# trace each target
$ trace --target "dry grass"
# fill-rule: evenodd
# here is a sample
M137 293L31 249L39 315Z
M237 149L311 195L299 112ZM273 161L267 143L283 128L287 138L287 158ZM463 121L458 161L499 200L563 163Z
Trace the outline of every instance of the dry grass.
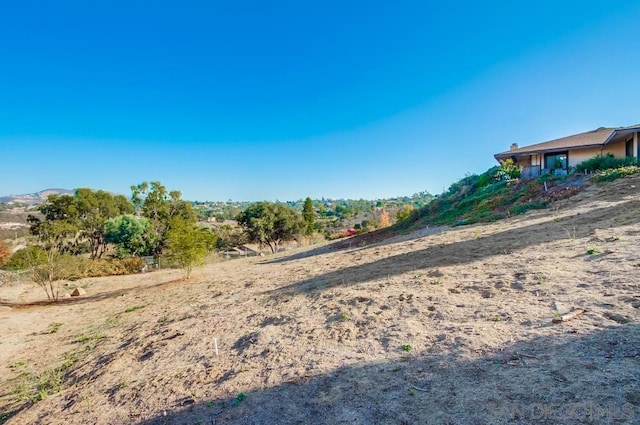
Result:
M80 280L89 295L54 305L43 303L39 291L22 283L0 287L0 324L4 332L0 344L0 408L10 424L121 424L211 424L378 423L387 424L636 423L640 417L640 243L640 178L632 177L601 186L596 184L575 197L545 209L491 224L425 231L342 250L310 247L291 253L210 264L196 271L188 284L179 280L179 271L163 271L140 275ZM41 376L64 365L71 355L74 361L61 376L60 391L36 402L18 396L21 375ZM576 307L587 312L567 322L554 324L552 320Z

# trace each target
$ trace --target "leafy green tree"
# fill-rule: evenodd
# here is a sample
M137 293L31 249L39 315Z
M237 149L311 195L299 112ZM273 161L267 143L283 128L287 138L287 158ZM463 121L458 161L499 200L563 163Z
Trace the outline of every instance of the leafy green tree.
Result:
M304 202L302 215L304 219L305 225L305 235L309 236L313 234L315 226L315 215L313 207L313 203L310 197L307 197Z
M169 258L179 264L183 271L183 275L184 279L189 279L194 266L203 264L205 256L215 247L215 238L211 232L207 229L199 227L196 223L179 217L173 219L167 234L167 251Z
M237 216L237 221L244 229L250 241L269 246L273 253L277 252L279 246L282 242L294 239L303 231L305 224L300 214L291 208L281 204L276 204L268 202L259 202L250 206L243 212Z
M104 223L105 242L115 244L119 257L148 255L153 245L152 235L150 232L151 225L148 219L144 217L140 217L129 214L124 214L108 220Z
M234 248L244 244L248 241L246 234L242 230L241 228L233 227L229 225L224 225L215 228L213 232L216 237L216 249L222 251Z
M53 247L62 253L74 252L79 245L84 242L88 243L91 259L101 258L106 248L103 225L106 220L121 214L134 212L132 204L122 195L113 195L104 191L94 191L84 188L77 189L74 195L50 195L47 200L38 207L41 216L30 215L27 220L30 224L30 232L48 247Z
M136 186L131 186L132 194L132 201L134 205L141 213L145 217L150 221L152 238L153 242L151 251L152 255L157 257L166 249L168 242L168 232L171 228L172 219L179 218L196 224L197 216L190 203L181 199L181 191L169 191L158 181L149 183L144 182Z
M54 195L49 196L46 202L37 207L42 216L29 215L27 221L30 225L30 233L41 243L50 247L55 246L60 252L69 251L72 245L76 242L78 231L78 217L77 206L74 197L67 195Z
M84 188L76 190L75 195L79 217L79 224L80 238L88 241L90 246L92 259L101 258L106 250L106 244L104 230L104 223L109 219L118 216L122 214L133 213L133 206L124 195L113 195L102 190L94 191Z

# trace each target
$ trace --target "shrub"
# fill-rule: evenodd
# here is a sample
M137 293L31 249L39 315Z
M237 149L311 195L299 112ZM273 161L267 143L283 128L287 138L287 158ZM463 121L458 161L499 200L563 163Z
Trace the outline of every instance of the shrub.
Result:
M138 273L146 267L146 263L144 259L137 257L130 257L118 260L124 270L127 274L131 274Z
M497 174L501 167L495 166L485 172L478 176L477 175L476 183L479 188L485 187L493 182L497 179Z
M622 177L626 177L631 175L640 173L640 166L627 166L618 168L606 170L594 176L593 180L597 182L612 181L618 178Z
M391 225L391 220L388 212L383 208L384 209L381 209L380 215L378 218L377 227L387 227Z
M415 210L415 207L411 205L404 205L397 211L396 216L396 220L399 221L404 221L412 217L413 214Z
M503 161L501 161L501 165L500 169L497 174L502 179L518 179L521 174L521 167L517 164L510 158Z
M0 240L0 267L1 267L6 264L11 256L11 252L6 246L2 240Z
M147 264L143 259L136 257L130 257L122 259L117 258L93 260L83 257L73 257L69 267L70 275L69 280L75 280L88 277L96 277L120 275L139 273Z
M216 242L214 235L209 230L201 228L196 224L182 219L174 219L171 223L171 227L167 234L168 245L167 250L170 260L174 262L183 269L183 275L184 279L189 279L194 266L203 264L206 255L208 251L212 250Z
M39 264L43 264L48 260L45 252L40 246L28 246L17 251L11 256L6 264L5 268L12 271L25 270L34 265Z
M613 154L609 153L605 155L599 155L579 163L576 167L576 171L582 173L586 171L591 173L604 170L613 169L630 166L638 165L637 159L633 158L615 158Z

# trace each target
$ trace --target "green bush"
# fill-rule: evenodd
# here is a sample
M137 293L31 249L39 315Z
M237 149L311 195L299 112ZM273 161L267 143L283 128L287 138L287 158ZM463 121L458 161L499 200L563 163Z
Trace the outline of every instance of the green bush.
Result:
M48 260L45 252L40 246L28 246L15 252L9 259L4 268L12 271L25 270L34 265L43 264Z
M579 163L576 167L576 172L584 173L585 171L592 173L598 171L613 169L630 166L638 165L637 159L632 157L626 158L615 158L613 154L608 153L605 155L599 155Z
M517 164L510 158L500 162L502 167L497 171L496 175L498 178L507 180L514 179L518 179L521 174L521 167Z
M593 177L593 181L599 182L616 180L617 178L624 177L640 173L640 166L629 166L606 170L600 173Z
M88 277L95 277L119 275L138 273L146 266L146 262L142 259L137 257L130 257L122 259L115 258L91 260L87 257L73 256L66 254L61 256L57 259L58 265L58 273L65 279L72 280L76 280ZM5 267L8 270L25 270L31 267L39 265L43 265L48 261L45 252L39 247L35 246L31 246L15 252Z
M129 257L122 259L118 260L118 261L126 273L127 274L131 274L138 273L146 267L146 263L144 259L137 257Z
M70 264L71 270L76 272L68 279L73 280L89 277L96 277L120 275L139 273L144 268L146 264L143 259L136 257L130 257L122 259L117 258L92 260L85 257L73 257L73 264Z
M397 211L396 216L396 220L399 221L404 221L411 218L413 216L415 209L415 207L411 205L404 205Z

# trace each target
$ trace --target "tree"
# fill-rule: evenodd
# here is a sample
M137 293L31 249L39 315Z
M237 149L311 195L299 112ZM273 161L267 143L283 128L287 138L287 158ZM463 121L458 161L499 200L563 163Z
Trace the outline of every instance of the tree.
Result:
M72 257L68 254L63 253L54 245L44 247L37 245L29 245L13 253L5 267L9 270L25 270L33 282L44 290L49 300L57 302L59 293L57 287L58 282L65 279L74 274Z
M100 190L95 192L89 189L84 188L76 190L75 195L79 217L79 223L80 237L88 241L90 246L92 259L101 258L106 250L106 244L104 230L104 223L109 219L127 213L133 213L133 205L122 195L113 195L107 192Z
M315 215L313 207L313 203L310 197L307 197L304 202L302 215L304 219L305 225L305 235L309 236L313 234L315 225Z
M250 241L269 246L273 253L277 252L279 245L285 241L295 239L301 232L304 228L305 224L300 214L294 210L281 204L276 204L268 202L260 202L250 206L243 212L238 215L236 219L243 228Z
M59 297L59 293L57 287L58 282L66 279L73 274L71 269L72 265L72 257L68 254L62 253L54 247L49 247L39 252L35 250L28 251L29 274L32 280L46 292L47 298L51 301L57 301Z
M144 217L139 217L129 214L124 214L108 220L104 223L105 242L115 244L119 257L148 255L153 245L152 235L150 231L151 226L149 220Z
M72 246L77 243L78 229L78 217L77 206L74 197L67 195L49 195L47 201L37 207L43 218L33 215L29 215L27 221L30 225L30 233L41 243L47 247L54 247L61 252L66 252L70 251Z
M197 216L190 203L181 199L181 191L175 191L168 192L166 188L158 181L149 183L144 182L136 186L131 186L132 194L132 201L134 205L141 213L145 217L150 221L151 227L150 231L153 236L150 238L153 242L151 251L152 255L157 257L166 249L168 241L167 234L171 227L171 223L174 218L180 218L196 224Z
M245 244L247 241L247 237L241 228L233 227L229 225L224 225L215 228L213 232L216 238L216 249L221 251L231 249L238 246Z
M199 227L196 223L178 217L173 219L167 234L167 251L169 258L179 264L183 270L183 275L184 279L189 279L194 266L202 264L207 253L215 247L215 238L211 232L207 229Z
M49 246L54 245L62 253L76 252L82 242L88 243L91 259L101 258L106 249L103 225L106 220L121 214L134 212L132 204L122 195L114 195L100 190L95 192L90 189L83 188L76 190L74 196L66 195L50 195L47 200L38 208L43 218L32 215L28 217L31 233L43 243Z

